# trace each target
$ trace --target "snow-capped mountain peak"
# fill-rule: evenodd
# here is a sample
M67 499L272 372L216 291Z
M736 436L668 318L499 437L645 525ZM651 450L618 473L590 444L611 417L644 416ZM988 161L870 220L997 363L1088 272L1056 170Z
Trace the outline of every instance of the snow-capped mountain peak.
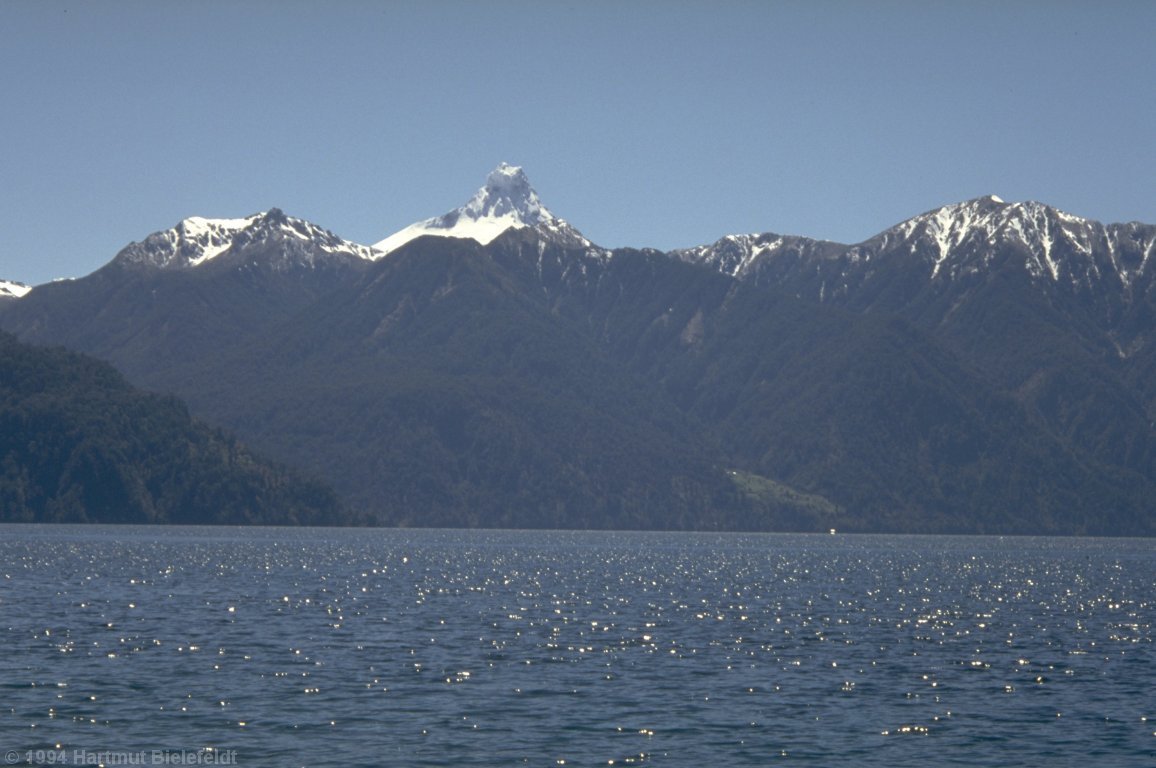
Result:
M932 277L958 274L960 257L972 259L978 255L988 264L1002 245L1022 249L1026 259L1025 266L1034 277L1058 280L1064 272L1074 279L1083 279L1087 270L1098 271L1098 265L1078 263L1088 259L1093 252L1114 252L1116 244L1112 227L1073 215L1035 201L1008 203L993 195L945 206L910 219L880 235L879 240L905 243L912 253L930 253L933 262ZM1111 267L1126 284L1132 275L1129 265L1114 262ZM981 265L973 264L966 271L973 271Z
M374 249L383 253L391 252L417 237L428 235L473 239L484 246L501 234L511 228L532 228L552 239L567 245L591 247L591 243L575 229L544 206L521 167L502 162L487 178L485 185L464 205L443 215L417 222L376 243Z
M487 178L486 183L462 209L463 213L473 219L513 217L528 226L533 226L555 217L544 207L521 167L509 165L503 162Z
M195 216L184 219L172 228L152 234L143 241L130 244L117 255L115 261L124 264L146 265L161 268L193 268L214 260L226 253L271 246L284 258L313 265L316 259L331 256L373 260L381 255L369 247L348 241L308 221L288 216L278 208L243 218L229 219L214 219Z

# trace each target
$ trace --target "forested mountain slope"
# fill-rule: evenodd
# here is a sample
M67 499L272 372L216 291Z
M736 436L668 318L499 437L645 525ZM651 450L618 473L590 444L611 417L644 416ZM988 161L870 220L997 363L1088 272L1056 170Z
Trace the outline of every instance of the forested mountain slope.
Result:
M42 349L20 343L8 334L0 333L0 520L7 522L59 522L233 524L343 524L351 521L329 487L258 459L235 440L190 418L187 409L173 397L146 394L133 389L110 365L61 349Z

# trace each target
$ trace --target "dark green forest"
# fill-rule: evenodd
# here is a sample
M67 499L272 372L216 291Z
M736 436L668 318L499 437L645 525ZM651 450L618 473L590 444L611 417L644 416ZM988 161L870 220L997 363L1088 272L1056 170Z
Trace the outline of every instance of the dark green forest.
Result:
M240 524L340 524L350 522L333 491L323 484L260 460L231 437L190 418L187 408L175 397L147 394L134 389L108 364L58 348L40 348L22 344L9 334L0 333L0 521L16 522Z

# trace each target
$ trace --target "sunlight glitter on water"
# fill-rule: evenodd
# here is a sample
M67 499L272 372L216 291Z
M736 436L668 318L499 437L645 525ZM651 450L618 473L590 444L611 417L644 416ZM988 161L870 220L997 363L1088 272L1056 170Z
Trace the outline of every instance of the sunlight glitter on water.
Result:
M1148 683L1153 677L1151 613L1156 559L1151 542L968 539L415 531L27 529L3 539L3 628L4 732L15 734L16 746L188 748L174 738L236 750L252 764L336 765L369 760L379 765L608 764L697 764L725 757L728 765L762 765L768 758L827 765L833 759L880 765L923 764L928 743L946 763L990 755L988 764L1075 764L1073 744L1110 744L1107 761L1125 765L1152 750Z

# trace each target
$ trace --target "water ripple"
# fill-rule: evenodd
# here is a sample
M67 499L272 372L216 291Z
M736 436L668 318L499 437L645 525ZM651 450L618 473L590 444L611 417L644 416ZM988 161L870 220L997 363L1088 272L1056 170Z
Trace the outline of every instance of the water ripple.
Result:
M642 534L5 526L0 544L0 728L7 750L235 750L244 765L670 765L852 762L867 765L989 765L1148 765L1156 748L1152 615L1156 597L1156 543L1149 541L903 537Z

